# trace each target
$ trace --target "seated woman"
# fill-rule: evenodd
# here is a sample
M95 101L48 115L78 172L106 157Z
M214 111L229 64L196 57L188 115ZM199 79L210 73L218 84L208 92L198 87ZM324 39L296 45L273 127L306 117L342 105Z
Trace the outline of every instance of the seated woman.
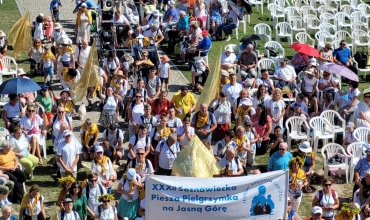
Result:
M304 97L303 101L307 104L309 103L309 99L310 100L313 107L313 112L317 114L318 110L317 89L318 80L314 75L315 73L311 70L310 69L303 72L306 74L303 78L301 86L301 90Z
M298 157L302 158L304 162L301 168L304 172L307 178L308 183L305 187L305 191L309 193L313 191L312 190L310 186L310 182L311 178L315 176L317 177L321 177L320 175L314 172L315 164L315 155L313 150L308 141L304 141L299 145L299 149L297 152L293 153L293 157Z
M18 204L21 202L24 192L23 188L23 184L26 180L26 175L23 171L18 168L18 160L14 153L11 149L15 147L14 146L13 143L7 140L4 140L1 145L0 148L0 170L5 174L9 176L9 180L13 181L14 183L14 187L8 198L10 199L13 204Z
M112 190L112 182L116 181L117 179L117 174L113 167L111 160L106 156L104 156L104 150L102 146L97 146L95 149L95 157L93 161L91 163L90 172L98 174L99 178L100 178L101 184L105 186L108 193L111 194Z
M29 191L22 199L21 205L19 213L19 219L30 220L41 220L46 219L46 216L44 206L44 202L45 198L40 193L40 188L38 185L34 184L35 185L32 185Z
M57 110L57 114L53 116L49 123L45 129L46 130L52 129L52 140L54 144L54 141L60 132L61 129L60 128L62 123L67 123L69 128L69 130L73 131L72 123L66 115L65 112L65 108L62 106L58 106Z
M236 145L235 150L236 155L234 156L238 156L240 160L243 164L245 166L251 166L253 163L254 152L251 150L250 146L250 142L246 135L245 134L245 128L242 126L238 126L236 129L236 134L233 139Z
M260 84L258 87L258 89L255 96L254 96L252 101L252 105L254 109L257 109L257 105L260 104L264 105L272 98L266 93L267 89L266 86L264 84Z
M205 29L206 28L205 26L207 17L207 13L205 4L203 0L196 0L196 4L193 5L194 10L194 14L196 19L199 23L201 25L199 25L201 29Z
M232 69L232 71L234 67L237 66L236 62L237 60L236 55L235 55L233 46L229 45L225 48L225 52L226 53L222 54L221 61L221 68L228 71L230 69Z
M202 32L201 30L196 22L191 22L188 33L187 32L188 39L186 39L186 41L181 43L180 48L180 60L177 61L180 63L184 63L185 61L185 55L190 51L189 48L191 47L196 48L201 40L203 39L201 34ZM185 34L186 36L186 31Z
M341 107L338 111L341 115L346 121L347 122L349 121L352 115L355 111L359 102L358 100L358 96L360 93L359 88L358 90L359 82L351 81L349 83L349 87L351 87L344 92L342 92L338 90L338 94L343 95L348 94L348 99L345 106Z
M53 112L55 112L59 106L65 107L64 108L65 114L68 118L69 122L73 123L72 122L72 116L77 114L76 113L75 106L72 100L70 99L72 94L71 93L69 90L70 89L63 89L60 93L60 99L57 100L54 104L53 108Z
M32 174L39 161L39 159L33 155L29 151L31 148L27 138L23 132L22 128L18 127L16 127L14 134L15 135L10 138L10 140L13 144L14 148L12 150L19 160L19 161L24 168L25 173L26 173L28 178L32 179L33 178Z
M61 191L59 193L57 201L56 201L58 206L62 208L63 208L63 202L64 198L68 195L71 187L74 182L76 182L76 180L71 176L66 176L68 177L63 177L58 179L59 186L61 189Z
M333 98L331 93L324 93L323 98L323 103L321 107L321 111L316 113L312 113L311 116L312 117L318 116L323 112L327 110L334 110L335 108L335 107L333 103Z
M302 53L298 52L292 57L291 64L294 68L297 74L303 70L303 69L309 65L309 60L308 56Z
M262 155L266 153L268 148L269 140L269 136L271 132L272 128L272 122L271 118L267 113L266 107L262 104L258 104L256 111L256 114L252 115L251 120L256 131L258 140L257 141L256 146L257 144L256 153L258 155Z
M14 133L15 128L19 123L20 122L20 118L24 115L24 112L20 103L19 100L18 96L14 94L9 94L9 101L8 103L4 105L2 113L2 119L4 123L6 128L8 129L10 133Z
M370 89L368 88L363 91L363 100L359 102L357 111L358 113L358 118L356 115L357 120L356 121L356 126L357 128L362 127L366 127L370 128Z
M214 140L218 141L224 138L227 130L228 130L231 123L231 105L227 100L227 96L225 92L221 91L219 95L219 99L215 99L215 100L211 102L210 107L212 108L215 118L218 119L217 123L217 127L213 132L213 136Z
M222 21L223 7L221 3L223 1L219 0L216 0L218 1L212 1L210 5L209 3L209 7L208 12L210 12L210 20L209 18L210 25L212 29L212 31L215 35L217 29L220 24L222 24Z
M99 130L97 124L93 123L91 119L87 118L89 119L86 119L85 123L81 125L80 134L82 147L82 151L84 159L85 160L92 160L94 157L95 148L94 147L96 143L98 138Z
M27 135L29 141L31 146L32 154L37 156L39 160L38 164L43 164L43 161L41 155L40 144L46 144L44 143L40 143L41 139L45 139L47 131L43 129L43 120L39 115L35 114L35 107L33 103L29 103L27 106L26 111L26 115L21 118L19 125Z
M327 42L325 45L325 47L321 49L319 53L320 53L320 55L319 59L320 63L324 63L326 62L333 63L333 55L332 44L331 42Z
M237 11L236 13L230 5L229 4L228 9L229 11L223 15L225 16L226 22L219 25L215 33L214 37L212 37L212 40L215 40L219 37L221 37L222 31L224 32L227 37L225 41L230 41L231 39L232 30L237 28L238 20L238 16Z

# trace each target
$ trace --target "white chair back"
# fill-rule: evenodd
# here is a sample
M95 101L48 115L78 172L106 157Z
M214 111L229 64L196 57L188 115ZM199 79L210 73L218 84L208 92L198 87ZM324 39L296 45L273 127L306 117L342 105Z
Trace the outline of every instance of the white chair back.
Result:
M268 36L270 41L271 39L271 37L272 31L269 25L264 23L260 23L255 26L254 27L254 33L257 34L264 34Z
M308 5L305 5L300 8L300 12L302 13L303 17L307 17L305 16L312 14L310 15L314 15L317 16L317 12L316 11L313 7Z
M279 50L280 55L283 57L285 57L285 49L280 45L281 44L275 41L268 41L270 42L266 42L264 48L268 47L272 47L276 49L278 52ZM271 58L270 54L268 50L266 50L267 57L270 58Z
M335 19L334 15L333 15L329 13L321 13L319 17L320 20L324 23L328 23L333 24L335 23Z
M345 13L349 16L350 16L353 10L351 6L352 5L343 5L340 7L340 11Z
M300 32L296 34L295 37L298 42L302 44L308 44L312 46L313 47L315 47L315 40L311 38L312 37L308 34L304 32Z
M9 71L13 69L17 70L18 68L17 64L14 58L8 56L4 56L0 61L2 65L2 71Z
M368 26L368 24L363 22L352 22L351 24L351 28L352 32L354 30L362 30L366 32L368 32L369 31Z
M352 12L350 16L351 18L351 22L365 22L366 20L364 14L360 11L355 11L353 12Z
M305 31L306 29L304 25L305 24L303 18L300 16L292 16L291 18L290 16L289 22L293 31Z
M300 16L301 18L302 14L301 13L296 7L292 6L289 6L285 8L284 11L286 15L288 22L290 18L291 17L296 16Z
M342 154L347 155L346 151L345 150L341 145L334 143L330 143L323 146L323 147L321 151L323 157L325 161L326 162L329 158L334 156L336 154Z
M350 39L352 38L351 34L349 32L342 30L338 30L335 34L336 39L340 41L343 40L347 40L347 38Z
M326 119L332 126L336 126L335 123L335 119L339 120L342 128L343 128L343 133L345 130L345 125L346 127L345 121L340 115L337 111L331 110L325 110L319 115L322 117Z
M353 160L358 161L363 155L363 145L365 145L361 142L354 142L347 146L347 152L350 156L351 154L351 160Z
M360 127L355 129L353 134L354 136L357 140L358 141L364 143L368 143L368 137L370 132L370 128L364 127Z
M311 118L309 122L310 127L314 130L314 134L320 134L327 133L334 134L334 128L326 118L320 116L316 116L316 117Z

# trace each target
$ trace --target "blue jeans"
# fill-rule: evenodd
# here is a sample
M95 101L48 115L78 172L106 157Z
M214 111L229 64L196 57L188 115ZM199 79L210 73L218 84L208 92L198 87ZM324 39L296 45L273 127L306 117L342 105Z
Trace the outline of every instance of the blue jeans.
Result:
M216 31L216 37L219 36L221 36L222 32L221 34L222 29L226 35L228 35L232 34L232 30L236 28L237 27L236 24L232 23L230 24L224 23L219 25Z

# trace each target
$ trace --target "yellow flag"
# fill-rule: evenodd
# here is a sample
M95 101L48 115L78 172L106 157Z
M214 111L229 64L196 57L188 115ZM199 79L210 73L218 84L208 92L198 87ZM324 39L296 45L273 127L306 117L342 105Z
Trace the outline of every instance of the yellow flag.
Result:
M96 41L95 40L92 46L85 65L83 71L82 71L80 80L72 86L71 90L74 95L73 99L75 102L80 101L87 96L87 88L90 87L94 87L101 84L100 73L100 68L98 65L98 57L96 45Z
M174 162L172 169L172 175L178 176L191 177L212 177L219 174L222 167L218 163L214 156L204 145L196 135L188 142L188 143L184 149L180 153Z
M31 32L31 28L30 15L28 10L13 26L10 31L8 35L8 40L11 45L12 45L14 57L17 58L20 56L22 50L28 50L31 46L32 41Z
M212 68L210 73L207 78L206 82L199 98L196 105L195 111L199 111L199 108L202 103L206 103L208 104L217 97L220 91L219 92L220 82L221 84L220 76L221 64L222 48L220 48L220 50L213 66L216 68Z

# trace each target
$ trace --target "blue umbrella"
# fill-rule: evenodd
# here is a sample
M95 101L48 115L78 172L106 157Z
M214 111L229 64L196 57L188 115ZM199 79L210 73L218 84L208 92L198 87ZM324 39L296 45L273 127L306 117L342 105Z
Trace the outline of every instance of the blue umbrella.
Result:
M36 91L41 90L41 88L37 83L32 80L25 78L13 78L4 82L0 85L0 94L20 94L28 92L32 92Z

